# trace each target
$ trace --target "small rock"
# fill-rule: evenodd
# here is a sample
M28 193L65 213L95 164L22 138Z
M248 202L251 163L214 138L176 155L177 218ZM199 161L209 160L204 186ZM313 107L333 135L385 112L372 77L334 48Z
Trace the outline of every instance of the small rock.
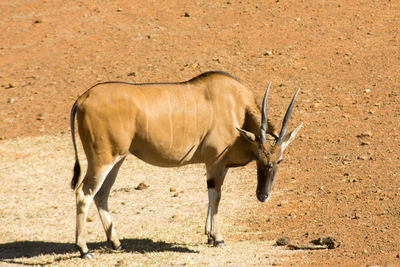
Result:
M283 238L278 238L276 242L276 245L279 246L284 246L289 244L290 242L290 238L288 237L281 237Z
M370 142L364 141L360 143L360 145L365 146L371 145L370 144Z
M321 105L321 103L313 103L312 105L312 109L313 107L315 109L320 107Z
M175 187L171 187L170 190L170 192L176 192L176 188Z
M15 99L13 98L9 98L7 102L7 103L11 104L15 102Z
M372 137L373 133L372 135L372 132L368 131L366 131L358 135L356 136L358 137Z
M372 91L369 89L365 89L364 93L365 92L366 93L370 93Z
M177 218L179 216L176 215L172 215L174 216L171 216L169 220L170 222L174 222Z
M17 86L16 83L11 82L11 84L10 82L7 88L7 89L11 89L16 87Z
M342 243L334 238L330 237L323 237L315 240L312 240L311 243L313 243L315 245L325 245L329 248L327 249L333 249L339 247L341 244Z
M119 8L115 11L120 12L124 11L123 10L122 8Z
M187 12L185 12L184 15L184 17L190 17L189 13Z
M173 194L172 197L178 197L179 195L179 193L177 192Z
M267 56L271 55L274 53L271 51L267 51L262 55Z
M136 73L135 72L131 72L126 75L129 76L136 77Z
M134 189L139 190L144 190L148 188L149 186L142 182Z
M94 221L91 217L87 217L86 220L86 222L93 222Z

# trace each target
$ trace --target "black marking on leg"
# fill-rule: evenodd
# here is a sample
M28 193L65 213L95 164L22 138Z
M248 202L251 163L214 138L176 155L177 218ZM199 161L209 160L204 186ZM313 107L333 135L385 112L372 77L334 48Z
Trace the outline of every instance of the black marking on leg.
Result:
M207 188L210 189L215 188L215 183L214 179L210 178L212 179L208 179L207 182Z

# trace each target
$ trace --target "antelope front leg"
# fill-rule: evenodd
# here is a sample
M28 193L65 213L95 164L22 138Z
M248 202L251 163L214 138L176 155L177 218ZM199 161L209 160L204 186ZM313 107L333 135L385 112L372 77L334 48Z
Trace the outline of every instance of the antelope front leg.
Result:
M219 230L218 221L218 210L219 204L221 197L221 189L225 175L227 170L224 170L219 173L219 175L211 175L213 170L207 170L207 178L208 196L209 202L206 222L205 229L205 234L207 235L209 244L213 244L215 246L221 247L225 246L225 244L221 234Z

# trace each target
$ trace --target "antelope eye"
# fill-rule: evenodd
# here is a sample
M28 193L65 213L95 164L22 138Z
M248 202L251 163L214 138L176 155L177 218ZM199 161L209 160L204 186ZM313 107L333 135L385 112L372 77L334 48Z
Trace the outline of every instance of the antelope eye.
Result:
M282 160L280 160L276 162L278 163L276 164L280 164L282 161Z

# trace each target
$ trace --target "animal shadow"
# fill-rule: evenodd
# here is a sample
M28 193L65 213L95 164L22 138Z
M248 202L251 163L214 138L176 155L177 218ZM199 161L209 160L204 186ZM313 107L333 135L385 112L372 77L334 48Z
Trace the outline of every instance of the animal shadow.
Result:
M50 242L42 241L17 241L9 243L0 244L0 262L30 265L39 265L43 266L52 264L53 262L38 263L30 264L23 262L21 258L32 258L41 255L55 255L54 261L60 261L75 258L79 256L75 244L71 243ZM121 241L123 248L123 252L136 253L134 252L143 254L151 252L167 252L190 253L198 253L198 251L193 250L181 244L173 243L169 243L161 241L154 241L150 239L123 239ZM113 253L108 243L104 242L97 242L95 243L88 243L88 248L96 253ZM64 254L77 254L73 256L67 255Z

